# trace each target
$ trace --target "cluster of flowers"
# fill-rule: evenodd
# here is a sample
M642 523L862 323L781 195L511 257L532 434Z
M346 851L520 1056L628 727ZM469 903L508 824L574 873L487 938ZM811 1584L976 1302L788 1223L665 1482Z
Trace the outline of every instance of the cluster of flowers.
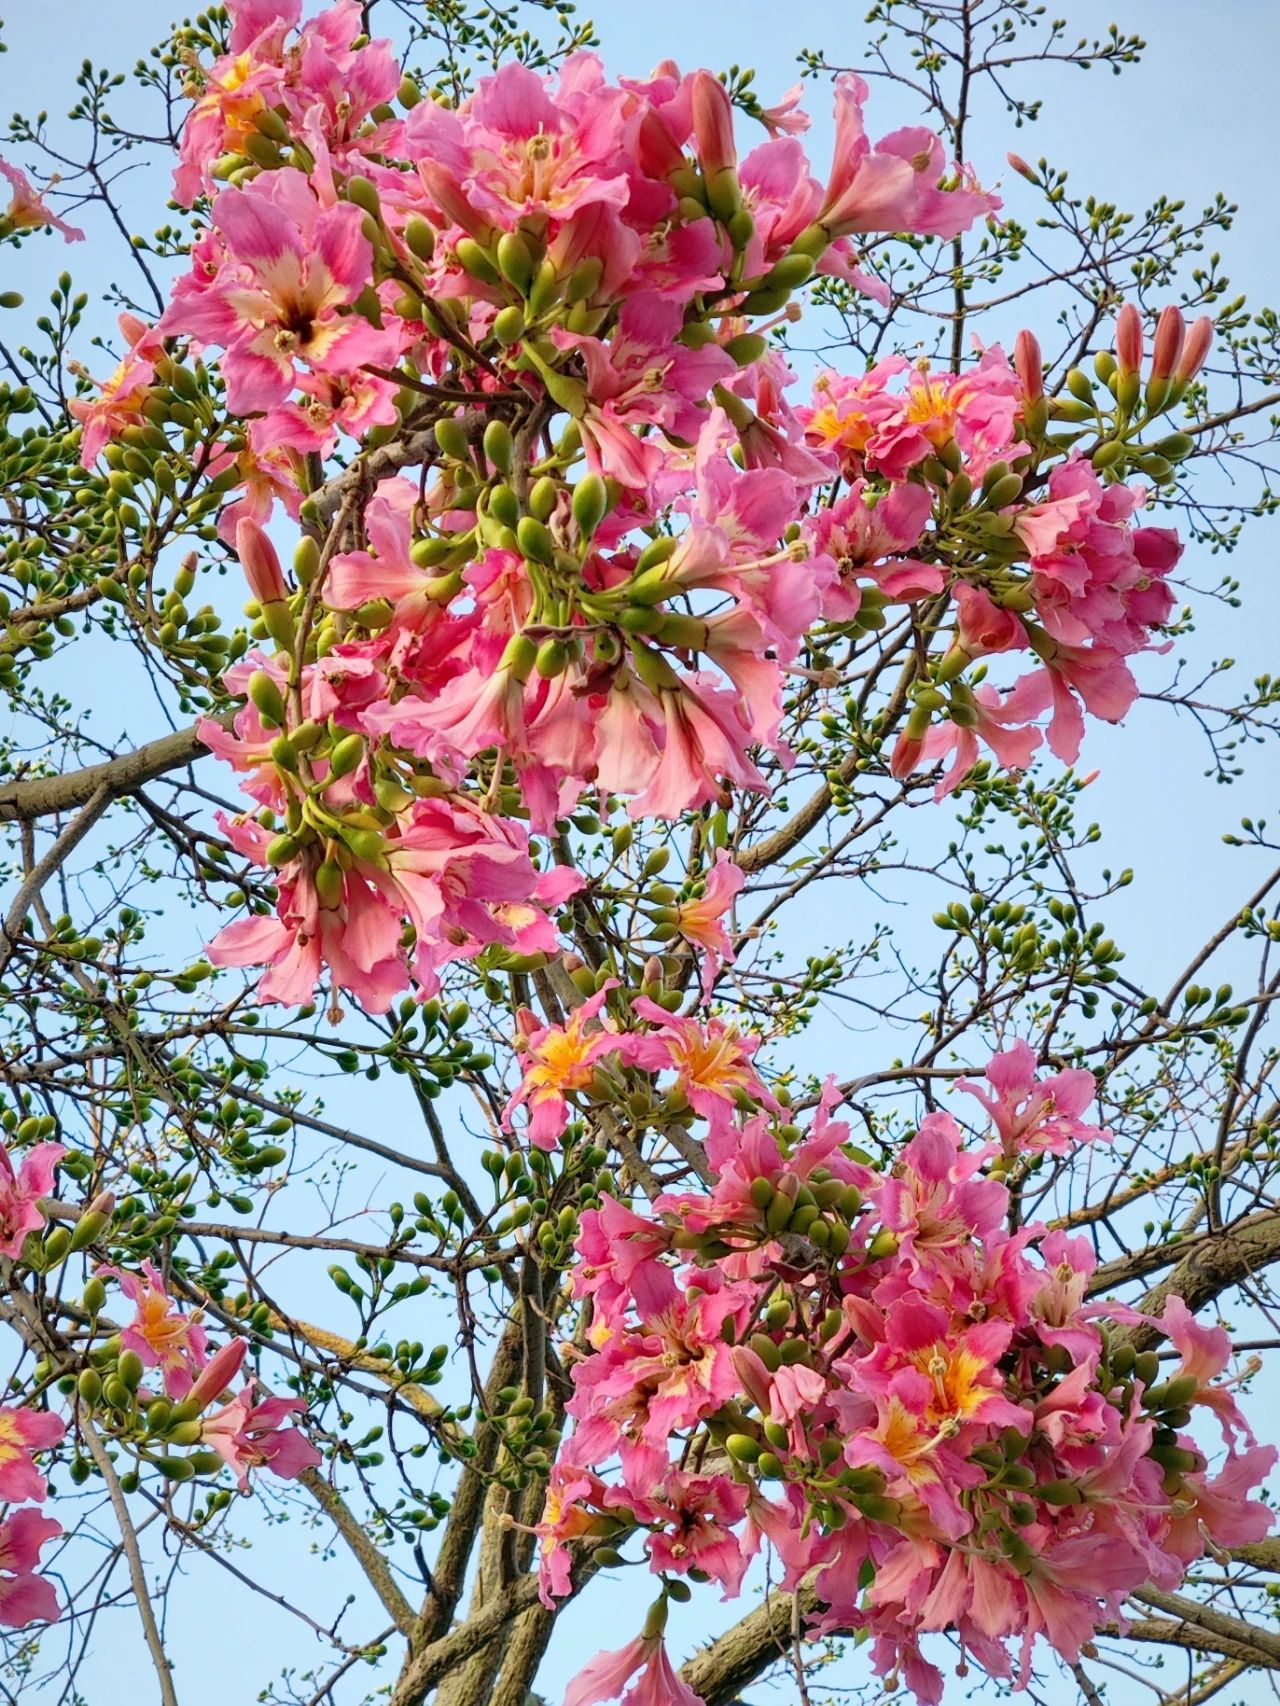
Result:
M347 0L298 28L299 6L240 1L224 59L198 73L176 189L181 201L212 193L210 222L157 327L128 321L129 354L98 397L78 400L85 458L163 412L189 374L174 361L175 340L216 360L237 425L206 466L230 498L219 525L235 545L277 653L230 679L253 697L232 737L211 724L209 740L244 773L264 812L235 831L246 854L279 870L279 919L242 919L213 946L220 963L268 963L267 999L304 1000L322 969L374 1011L410 985L430 991L441 960L492 945L517 954L546 951L547 915L572 879L530 875L527 829L546 830L588 787L631 796L634 813L670 816L764 780L748 749L777 743L784 675L818 616L828 571L794 533L807 496L836 464L804 447L802 423L782 395L792 376L763 333L815 270L861 280L850 240L867 232L954 235L998 206L919 128L868 140L858 78L838 81L836 158L824 187L811 176L792 99L768 117L772 136L739 161L728 94L714 77L661 65L649 80L608 84L594 55L575 55L554 83L512 63L454 110L406 90L387 45L362 38L359 6ZM415 476L383 479L355 537L322 560L313 539L335 510L310 494L311 468L346 434L370 448L419 426ZM291 584L261 528L279 501L305 528Z
M186 1313L175 1304L154 1264L144 1261L138 1274L109 1266L98 1269L99 1282L114 1281L134 1307L134 1316L104 1350L103 1357L113 1357L117 1372L124 1361L130 1413L136 1414L150 1432L162 1431L168 1444L203 1447L233 1471L242 1490L248 1490L250 1470L265 1468L281 1479L292 1479L321 1461L320 1454L301 1430L287 1424L307 1407L302 1399L286 1399L264 1392L253 1377L236 1392L230 1391L240 1374L248 1350L247 1341L233 1338L210 1355L200 1312ZM153 1392L128 1375L127 1357L158 1374L161 1389ZM107 1380L100 1377L81 1398L107 1391Z
M936 792L941 798L966 778L985 743L1003 769L1025 768L1043 738L1033 723L1047 710L1049 750L1069 764L1078 758L1084 730L1083 709L1108 722L1120 721L1139 692L1127 658L1152 646L1152 632L1167 621L1175 600L1166 578L1182 554L1174 529L1133 525L1147 489L1122 480L1128 461L1159 478L1192 444L1185 435L1170 433L1145 453L1137 436L1185 393L1207 358L1213 327L1207 316L1188 328L1178 309L1161 315L1144 389L1142 318L1127 304L1117 322L1116 353L1100 353L1095 368L1113 400L1105 421L1091 383L1079 369L1069 374L1070 396L1046 400L1041 353L1032 333L1020 333L1012 362L994 346L968 371L949 374L893 356L856 378L828 372L817 380L814 407L800 412L809 446L835 455L849 490L804 522L818 564L833 566L822 614L831 621L854 621L868 606L925 604L945 646L918 680L912 713L891 757L891 772L904 779L921 765L955 755ZM963 681L966 669L995 654L1029 650L1040 663L1005 692ZM1096 440L1088 456L1057 433L1053 448L1044 441L1049 420L1079 423Z
M261 1393L256 1379L231 1392L248 1351L245 1340L230 1340L211 1355L199 1311L187 1314L176 1305L154 1265L144 1261L138 1274L104 1265L86 1287L85 1302L94 1318L107 1299L106 1282L114 1282L134 1308L133 1318L92 1352L78 1382L78 1403L105 1419L114 1435L169 1450L182 1445L203 1448L191 1461L196 1472L212 1472L227 1464L246 1490L251 1469L264 1468L288 1480L321 1459L302 1431L286 1424L306 1404ZM38 1243L49 1221L43 1200L53 1195L55 1170L67 1151L60 1143L40 1142L26 1149L17 1167L7 1145L0 1141L0 1255L10 1262L37 1261L87 1246L110 1222L112 1198L96 1197L81 1217L79 1236L62 1231L60 1245ZM61 1525L33 1510L20 1510L0 1520L0 1624L17 1627L57 1617L57 1598L51 1583L36 1573L41 1547L62 1532ZM31 1454L56 1446L66 1437L66 1423L45 1408L0 1407L0 1500L7 1504L44 1501L48 1487ZM161 1389L154 1392L141 1382L147 1369L157 1371Z
M1052 751L1073 762L1086 708L1114 721L1137 691L1126 661L1169 614L1176 536L1131 522L1143 494L1120 479L1146 425L1185 392L1206 354L1208 325L1165 316L1144 396L1132 308L1117 353L1097 369L1116 399L1107 429L1088 380L1050 404L1034 339L1023 333L1013 364L996 348L960 375L889 359L859 378L823 375L813 409L787 403L794 376L767 333L815 271L881 290L856 264L853 238L896 232L952 237L999 206L918 127L868 141L860 78L836 80L836 152L825 187L812 177L793 97L765 117L771 136L739 160L728 93L712 75L662 64L648 80L609 85L595 56L575 55L554 83L512 63L454 110L403 84L387 44L365 40L354 0L303 24L290 0L235 4L228 55L195 77L176 190L183 203L213 193L210 221L155 328L125 317L130 353L97 398L76 400L87 461L192 384L169 352L177 342L216 358L235 423L205 468L229 498L218 525L236 548L275 652L228 677L251 700L232 734L210 722L206 738L242 773L262 811L229 830L246 857L279 871L279 917L241 919L212 945L219 964L266 964L265 999L304 1002L323 972L375 1012L409 987L430 994L443 961L491 948L519 958L555 947L549 912L572 892L572 875L533 873L527 834L548 830L588 789L629 797L632 814L669 818L765 782L752 748L779 754L784 680L821 624L884 625L883 605L930 603L927 633L947 636L920 679L889 768L898 777L955 749L942 793L971 770L983 740L1006 766L1028 763L1046 710ZM396 468L365 507L359 533L322 556L315 540L341 505L312 493L313 469L346 434L371 450L397 437ZM1004 695L962 674L992 653L1030 649L1044 665ZM290 581L262 529L278 500L304 527ZM1089 456L1045 439L1049 419L1096 427Z
M759 1548L772 1547L789 1589L811 1581L820 1606L810 1630L866 1632L878 1671L929 1704L941 1700L943 1675L921 1651L921 1636L946 1629L989 1676L1015 1677L1004 1638L1021 1637L1020 1683L1025 1683L1038 1636L1071 1661L1102 1627L1123 1624L1123 1601L1145 1582L1173 1588L1204 1552L1263 1537L1271 1512L1249 1497L1277 1457L1255 1441L1222 1375L1232 1354L1225 1330L1199 1327L1180 1298L1169 1299L1158 1326L1182 1359L1164 1379L1154 1352L1135 1353L1122 1332L1146 1319L1124 1305L1089 1300L1095 1257L1090 1241L1034 1224L1008 1232L1005 1174L1032 1157L1110 1138L1081 1117L1094 1097L1093 1076L1079 1069L1041 1078L1026 1043L993 1058L982 1083L960 1082L990 1116L994 1137L971 1148L949 1114L931 1113L888 1170L877 1170L834 1117L831 1086L803 1131L754 1074L749 1041L636 1001L640 1030L586 1032L592 1064L675 1074L664 1104L705 1121L705 1151L715 1182L708 1191L668 1193L638 1208L612 1197L582 1217L573 1290L591 1305L586 1350L574 1353L574 1431L561 1448L539 1532L544 1599L567 1592L575 1543L589 1537L610 1556L640 1533L653 1573L716 1582L732 1597ZM612 1698L697 1706L662 1649L662 1599L638 1640L589 1664L569 1691L570 1706ZM558 1053L561 1090L590 1097L570 1058L583 1052L568 1032L536 1039L518 1103L548 1092ZM1227 1453L1216 1473L1187 1427L1200 1405L1220 1421Z

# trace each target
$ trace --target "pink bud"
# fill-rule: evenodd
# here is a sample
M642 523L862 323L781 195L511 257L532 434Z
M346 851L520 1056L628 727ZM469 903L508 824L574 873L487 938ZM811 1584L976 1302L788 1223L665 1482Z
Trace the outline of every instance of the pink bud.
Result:
M1184 318L1177 306L1169 305L1162 312L1158 321L1154 340L1151 379L1166 379L1172 376L1181 356L1186 330Z
M691 93L691 110L699 164L708 181L721 172L735 167L737 158L733 132L733 111L726 89L710 71L700 70L693 74Z
M263 606L284 601L289 597L289 592L275 548L260 526L250 518L242 517L236 526L236 549L252 595Z
M536 1015L529 1008L521 1007L516 1014L517 1048L522 1040L526 1041L543 1028Z
M636 161L641 171L648 177L665 180L687 164L684 152L661 115L656 110L648 108L641 119L636 140Z
M1039 400L1044 396L1042 354L1038 341L1032 332L1024 329L1018 333L1015 345L1014 366L1025 400L1031 404Z
M768 1371L760 1357L748 1346L738 1346L731 1351L731 1359L745 1394L759 1409L766 1410L770 1407L772 1386Z
M245 1340L235 1339L219 1348L196 1378L186 1396L186 1402L195 1401L203 1407L218 1398L235 1381L249 1349Z
M898 739L892 754L889 768L891 777L901 781L912 775L918 767L923 751L923 740L904 732Z
M119 314L118 323L121 331L131 348L139 343L144 336L152 329L150 325L135 315L127 311Z
M1176 371L1177 380L1185 384L1194 379L1203 366L1212 344L1214 333L1214 324L1209 316L1200 316L1188 330Z
M1013 152L1009 152L1006 157L1009 165L1020 175L1030 182L1038 184L1039 179L1035 171L1024 158Z
M1139 312L1134 305L1126 302L1120 310L1116 323L1115 344L1118 366L1122 377L1140 371L1144 355L1144 338L1142 320Z

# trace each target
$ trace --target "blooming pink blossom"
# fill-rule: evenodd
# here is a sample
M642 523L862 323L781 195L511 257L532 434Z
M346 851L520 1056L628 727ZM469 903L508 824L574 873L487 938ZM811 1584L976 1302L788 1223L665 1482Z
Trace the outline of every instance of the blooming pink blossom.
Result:
M20 1258L26 1237L46 1225L46 1215L39 1205L39 1199L52 1194L55 1170L67 1151L64 1145L53 1143L41 1143L26 1151L16 1169L8 1147L0 1142L0 1253L12 1260Z

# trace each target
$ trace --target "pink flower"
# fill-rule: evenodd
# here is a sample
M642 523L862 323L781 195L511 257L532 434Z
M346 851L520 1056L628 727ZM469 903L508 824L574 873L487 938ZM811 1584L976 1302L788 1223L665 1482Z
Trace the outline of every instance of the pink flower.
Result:
M804 95L803 83L796 83L772 106L761 109L759 116L773 138L783 134L792 136L802 134L810 128L810 117L799 107Z
M636 1017L648 1020L654 1028L635 1044L633 1062L652 1072L674 1071L677 1091L715 1129L720 1127L743 1098L774 1109L777 1105L750 1064L760 1039L744 1036L715 1018L702 1023L694 1019L672 1015L644 996L631 1003Z
M705 1476L672 1469L645 1514L664 1525L647 1543L651 1570L684 1574L697 1569L721 1583L727 1599L738 1592L750 1556L733 1530L744 1518L749 1500L748 1489L723 1475Z
M55 1143L42 1143L25 1152L16 1172L8 1148L0 1142L0 1254L12 1260L20 1258L25 1238L46 1224L46 1214L39 1204L39 1199L51 1195L56 1167L67 1152L65 1146Z
M1172 1379L1195 1378L1198 1387L1188 1403L1207 1407L1217 1415L1225 1438L1233 1445L1238 1434L1250 1445L1256 1444L1255 1437L1227 1385L1215 1383L1228 1366L1233 1353L1229 1334L1221 1327L1201 1327L1181 1297L1173 1295L1166 1299L1160 1322L1164 1334L1180 1354L1181 1362Z
M92 467L108 442L115 440L129 425L136 425L144 421L143 406L151 394L155 375L155 362L163 352L163 343L155 329L145 327L131 315L122 314L118 321L130 347L109 380L100 384L97 398L72 397L68 402L69 411L82 425L80 459L83 466Z
M924 737L917 762L937 762L953 752L953 761L935 790L935 798L941 800L958 787L979 760L979 740L987 744L1003 769L1025 770L1042 741L1040 731L1025 725L1045 707L1044 684L1039 676L1027 676L1002 698L998 691L984 682L965 699L966 721L955 720L934 725Z
M120 1333L122 1348L135 1352L146 1367L160 1369L168 1397L178 1400L185 1398L195 1376L205 1363L206 1334L199 1322L199 1311L190 1316L175 1308L160 1273L150 1261L142 1261L140 1276L113 1266L98 1269L99 1276L115 1280L126 1297L135 1304L135 1317Z
M190 333L205 344L222 344L228 404L238 414L271 407L284 400L297 382L296 362L303 361L315 372L349 373L367 363L391 365L397 354L397 336L389 327L379 330L358 314L342 314L371 281L372 251L361 230L362 212L350 203L321 208L304 174L290 168L269 173L247 189L226 188L217 198L212 219L226 247L226 257L215 279L198 289L178 287L160 325L161 331Z
M58 1618L57 1593L50 1582L34 1573L38 1567L43 1546L63 1532L61 1524L31 1509L16 1511L0 1524L0 1612L0 1626L22 1628L34 1622L52 1622Z
M7 180L13 193L10 202L0 215L0 236L8 236L12 231L48 227L58 230L67 242L84 240L84 231L67 224L53 212L22 171L0 157L0 175ZM59 181L55 176L48 187Z
M1001 206L999 198L972 185L945 190L939 187L948 170L939 139L929 131L918 127L896 131L873 146L865 134L862 109L869 90L863 78L847 72L836 78L836 138L833 164L818 222L834 237L855 233L906 232L952 239Z
M921 540L933 504L927 488L912 484L895 484L872 505L867 502L867 482L855 478L848 492L833 505L819 509L809 526L817 558L831 561L836 573L823 597L822 614L828 621L853 621L862 602L857 580L868 579L891 601L913 602L941 591L945 580L939 566L916 561L908 555Z
M702 949L701 976L704 997L709 997L722 965L733 964L734 956L730 938L721 921L730 910L745 881L745 875L723 849L717 852L715 863L703 882L701 894L673 907L675 926L681 937Z
M682 1680L671 1664L660 1636L641 1635L622 1649L597 1655L572 1681L565 1696L564 1706L595 1706L609 1700L621 1700L624 1706L704 1706L704 1702ZM634 1676L636 1682L628 1689L627 1684Z
M546 1151L554 1151L569 1119L568 1094L589 1087L595 1075L597 1062L612 1055L625 1059L636 1050L637 1039L624 1037L604 1023L596 1022L611 989L617 986L614 980L577 1008L565 1024L537 1027L523 1031L524 1074L520 1085L502 1113L504 1129L513 1130L512 1116L517 1107L526 1106L530 1112L526 1136L531 1144Z
M57 1417L44 1410L11 1406L0 1407L0 1499L6 1503L43 1502L47 1490L45 1480L34 1464L32 1453L59 1444L65 1433L65 1424Z
M1095 1075L1083 1069L1073 1069L1038 1079L1035 1053L1025 1041L1017 1041L1008 1051L995 1055L983 1071L994 1096L968 1079L958 1079L956 1087L978 1099L991 1117L1006 1157L1011 1160L1020 1154L1068 1155L1076 1144L1110 1141L1111 1133L1079 1118L1097 1096Z
M264 1467L281 1479L293 1479L321 1462L320 1454L299 1429L282 1425L290 1416L307 1408L303 1400L271 1396L254 1403L255 1386L250 1383L235 1397L201 1421L200 1441L220 1454L238 1478L241 1489L247 1489L250 1469Z

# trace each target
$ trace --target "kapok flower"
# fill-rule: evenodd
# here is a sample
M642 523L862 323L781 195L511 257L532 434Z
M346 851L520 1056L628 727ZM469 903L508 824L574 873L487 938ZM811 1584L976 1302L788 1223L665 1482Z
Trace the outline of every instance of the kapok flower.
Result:
M745 881L745 874L721 849L703 884L703 893L672 908L674 925L680 936L702 948L701 978L704 997L709 997L721 967L734 962L731 940L721 921L732 906Z
M1093 1073L1078 1068L1038 1079L1035 1052L1021 1039L1005 1052L994 1056L983 1073L994 1095L972 1081L960 1078L956 1087L978 1099L991 1116L1007 1161L1021 1154L1067 1155L1076 1144L1110 1140L1110 1132L1079 1118L1096 1097L1097 1087Z
M587 1088L595 1075L596 1063L606 1056L634 1054L638 1039L629 1038L601 1023L591 1030L586 1027L598 1018L610 990L618 986L613 979L574 1011L565 1024L537 1027L531 1015L526 1015L522 1029L525 1068L521 1084L501 1115L504 1128L511 1131L513 1111L522 1104L528 1108L527 1138L535 1147L553 1152L569 1118L568 1094Z
M743 1099L776 1110L778 1104L766 1089L750 1063L760 1039L743 1036L737 1030L713 1018L704 1023L671 1014L643 996L633 1002L633 1012L657 1028L638 1042L633 1062L652 1072L674 1071L677 1090L714 1130L723 1125Z
M0 1409L0 1500L8 1503L43 1502L47 1491L45 1479L34 1464L32 1453L59 1444L66 1431L63 1421L47 1411L26 1407L5 1406Z
M305 1401L271 1396L254 1403L255 1387L252 1381L235 1397L201 1422L200 1442L217 1452L237 1475L242 1490L248 1487L250 1469L265 1467L281 1479L295 1479L306 1469L320 1464L322 1456L299 1429L283 1425L291 1415L306 1410Z
M626 1706L706 1706L700 1697L684 1682L671 1664L660 1634L648 1635L643 1634L621 1649L599 1654L570 1682L563 1706L598 1706L602 1702L618 1699Z
M20 1256L27 1234L38 1230L45 1224L46 1216L38 1200L51 1194L56 1166L67 1152L64 1146L56 1143L41 1143L25 1153L16 1172L8 1148L0 1142L0 1254L14 1261Z
M58 1617L57 1597L51 1582L35 1574L40 1562L39 1554L45 1544L63 1532L61 1524L30 1509L14 1512L0 1526L0 1606L0 1626L22 1628L34 1622L52 1622Z
M177 1309L165 1286L163 1277L151 1262L143 1260L141 1276L115 1267L99 1268L98 1277L115 1279L125 1296L136 1305L134 1319L120 1333L122 1347L136 1353L146 1367L159 1369L169 1398L183 1400L205 1360L206 1337L198 1312L188 1315Z
M49 227L60 231L68 242L84 240L84 231L67 224L53 212L22 171L0 157L0 175L8 181L13 193L9 204L0 214L0 238L10 235L13 231ZM47 187L58 181L56 175Z

